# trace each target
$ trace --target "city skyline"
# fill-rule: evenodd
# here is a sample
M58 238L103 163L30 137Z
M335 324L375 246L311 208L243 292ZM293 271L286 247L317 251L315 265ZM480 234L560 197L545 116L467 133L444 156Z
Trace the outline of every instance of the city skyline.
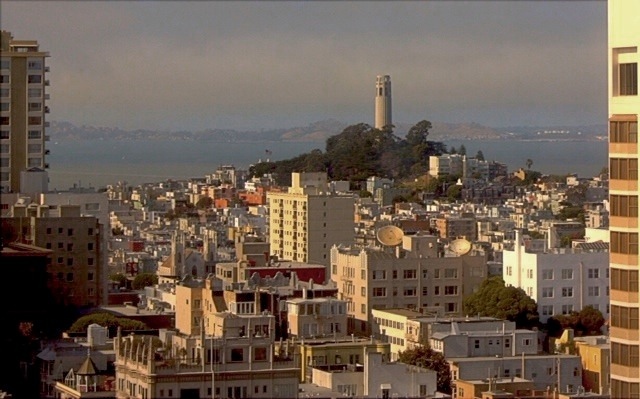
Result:
M577 125L600 124L606 119L607 102L601 93L606 91L606 2L265 2L29 2L3 1L2 28L23 39L36 40L50 52L51 106L50 120L133 129L192 130L223 128L243 130L298 126L330 118L350 123L374 123L375 75L391 75L394 82L394 122L410 123L425 119L441 122L474 122L494 127L521 125Z

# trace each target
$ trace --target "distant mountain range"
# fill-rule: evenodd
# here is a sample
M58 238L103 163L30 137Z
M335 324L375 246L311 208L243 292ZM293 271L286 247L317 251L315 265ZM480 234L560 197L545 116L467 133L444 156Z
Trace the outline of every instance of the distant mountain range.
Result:
M237 142L264 142L293 141L324 142L327 138L341 133L349 124L334 120L325 120L312 123L308 126L257 131L239 131L231 129L212 129L192 132L188 131L136 130L126 130L112 127L78 126L66 121L52 121L47 131L53 140L90 140L94 139L139 140L207 140ZM514 139L515 140L602 140L607 138L607 125L573 126L519 127L493 128L474 123L446 123L432 122L433 126L428 139L437 141ZM396 124L395 134L403 138L413 124Z

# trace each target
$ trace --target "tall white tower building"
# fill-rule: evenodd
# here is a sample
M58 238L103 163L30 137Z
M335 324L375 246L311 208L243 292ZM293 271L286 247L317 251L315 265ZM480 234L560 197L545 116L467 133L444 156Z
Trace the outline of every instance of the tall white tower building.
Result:
M374 127L381 130L384 126L392 124L392 113L391 90L391 81L389 75L378 75L376 79L375 113L375 123Z

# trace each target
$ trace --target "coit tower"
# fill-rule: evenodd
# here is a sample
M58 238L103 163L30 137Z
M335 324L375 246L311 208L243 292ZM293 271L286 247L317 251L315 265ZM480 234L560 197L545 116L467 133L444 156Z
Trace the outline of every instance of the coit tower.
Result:
M391 83L389 75L378 75L376 79L375 113L375 123L374 127L381 130L384 126L392 124L392 114L391 91Z

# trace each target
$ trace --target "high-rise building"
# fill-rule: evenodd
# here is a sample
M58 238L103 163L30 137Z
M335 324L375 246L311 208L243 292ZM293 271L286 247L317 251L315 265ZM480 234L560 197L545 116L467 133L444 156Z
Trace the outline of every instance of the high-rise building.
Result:
M391 90L391 81L389 75L378 75L376 79L375 113L375 128L379 129L392 124L392 113Z
M270 191L267 195L267 199L269 206L269 231L270 253L281 259L291 260L301 262L322 264L328 266L330 249L335 244L348 244L353 242L355 229L354 218L355 200L353 196L348 194L342 195L330 192L326 173L292 173L292 185L287 192Z
M34 40L15 40L9 31L2 31L0 53L0 187L3 192L21 192L22 179L28 180L28 190L33 190L33 181L39 181L41 186L47 182L45 170L48 166L45 160L46 153L45 144L47 123L44 116L50 111L44 102L49 98L45 91L49 83L45 76L49 69L45 65L45 60L49 53L40 51L38 42ZM36 191L46 191L46 187L41 187ZM26 171L38 176L25 175Z
M638 209L639 186L638 163L640 156L638 144L638 115L640 111L640 98L638 94L638 64L640 60L640 3L635 0L608 0L608 63L610 202L610 301L611 381L611 398L640 398L640 329L639 240L640 224Z

